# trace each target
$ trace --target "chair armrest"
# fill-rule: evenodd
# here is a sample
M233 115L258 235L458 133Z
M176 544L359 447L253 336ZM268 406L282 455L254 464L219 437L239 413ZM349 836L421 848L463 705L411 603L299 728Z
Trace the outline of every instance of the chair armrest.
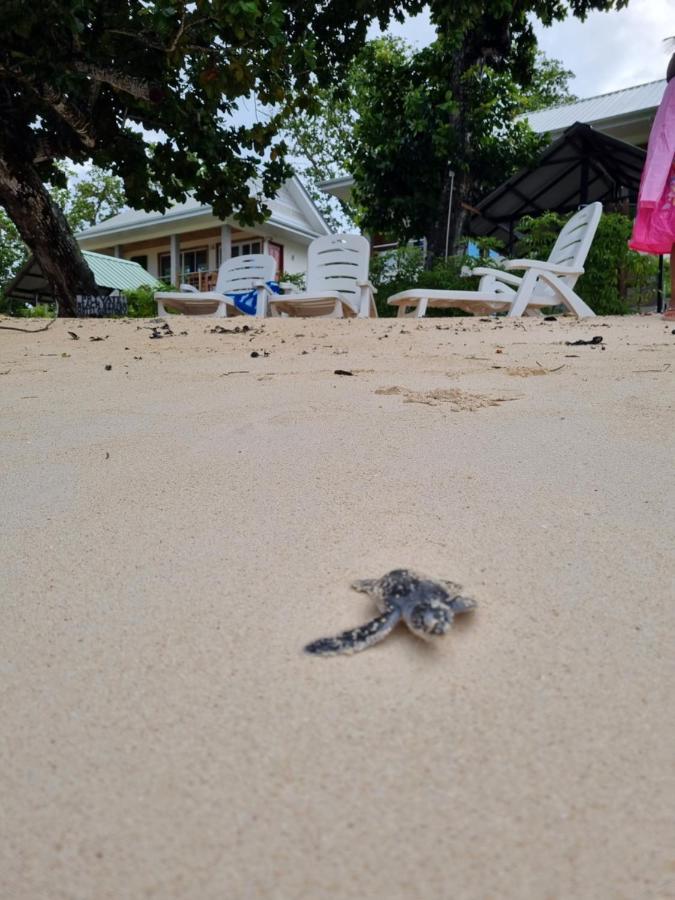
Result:
M517 269L534 269L548 272L554 275L573 275L578 276L582 275L584 271L583 267L578 269L574 269L570 267L553 264L545 261L525 259L518 259L514 260L510 260L505 263L506 270Z
M461 271L462 277L480 276L489 275L497 275L503 273L503 269L496 267L490 267L485 266L481 267L478 267L471 269L467 267L463 267Z
M283 293L290 293L298 289L293 283L285 282L279 282L279 286Z
M367 281L357 281L357 286L362 287L360 288L366 287L370 289L373 294L377 293L377 290L369 280Z
M179 284L179 290L183 292L194 293L198 293L198 289L194 286L189 284Z
M489 276L510 285L519 286L523 278L508 273L499 268L485 267L479 267L472 269L470 274L482 277Z

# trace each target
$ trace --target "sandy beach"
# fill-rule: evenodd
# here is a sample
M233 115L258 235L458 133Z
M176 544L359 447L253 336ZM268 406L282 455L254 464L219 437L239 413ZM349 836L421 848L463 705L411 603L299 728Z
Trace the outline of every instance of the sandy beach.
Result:
M268 320L172 318L173 336L148 320L61 320L37 335L0 330L1 481L0 654L0 895L8 900L268 900L410 900L636 900L675 899L675 334L660 316L586 320ZM376 610L349 582L405 566L460 582L480 606L431 646L400 628L380 645L352 657L313 658L303 653L305 643L367 621ZM4 319L1 324L35 329L41 322Z

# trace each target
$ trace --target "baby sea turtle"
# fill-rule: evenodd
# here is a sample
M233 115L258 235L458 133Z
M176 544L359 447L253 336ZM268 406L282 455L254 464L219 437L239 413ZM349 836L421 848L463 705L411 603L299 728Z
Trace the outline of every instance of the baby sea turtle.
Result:
M455 615L473 610L476 606L475 600L460 595L461 586L451 581L436 580L405 569L398 569L390 572L378 579L366 579L353 582L351 586L354 590L366 593L373 598L382 614L361 627L344 632L333 638L323 638L313 642L305 647L306 652L316 655L352 654L363 650L384 639L402 619L413 633L426 640L441 636L449 630Z

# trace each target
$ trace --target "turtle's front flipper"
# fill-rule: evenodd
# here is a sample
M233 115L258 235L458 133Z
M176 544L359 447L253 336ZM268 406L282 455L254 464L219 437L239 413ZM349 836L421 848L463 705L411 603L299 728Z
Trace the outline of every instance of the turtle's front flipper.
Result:
M364 625L352 630L346 631L333 638L323 638L309 644L304 648L307 653L315 655L324 655L351 654L362 651L384 639L400 621L400 612L396 610L381 615Z
M371 593L378 582L379 579L362 579L360 580L356 580L351 583L351 588L356 591L367 593Z
M460 596L455 596L450 600L448 604L455 614L458 614L474 610L477 606L476 602L473 598Z
M452 581L443 579L442 578L441 582L447 589L452 596L456 596L460 593L462 589L462 585Z

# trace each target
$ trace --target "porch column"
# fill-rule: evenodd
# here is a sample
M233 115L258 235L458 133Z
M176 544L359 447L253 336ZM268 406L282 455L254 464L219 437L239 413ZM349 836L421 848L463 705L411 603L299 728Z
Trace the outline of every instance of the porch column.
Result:
M123 257L122 256L122 246L118 244L116 245L115 245L113 249L113 253L114 257L119 258Z
M177 289L181 281L180 258L179 236L173 233L170 237L170 281Z
M221 262L222 262L231 258L231 227L224 223L221 227Z

